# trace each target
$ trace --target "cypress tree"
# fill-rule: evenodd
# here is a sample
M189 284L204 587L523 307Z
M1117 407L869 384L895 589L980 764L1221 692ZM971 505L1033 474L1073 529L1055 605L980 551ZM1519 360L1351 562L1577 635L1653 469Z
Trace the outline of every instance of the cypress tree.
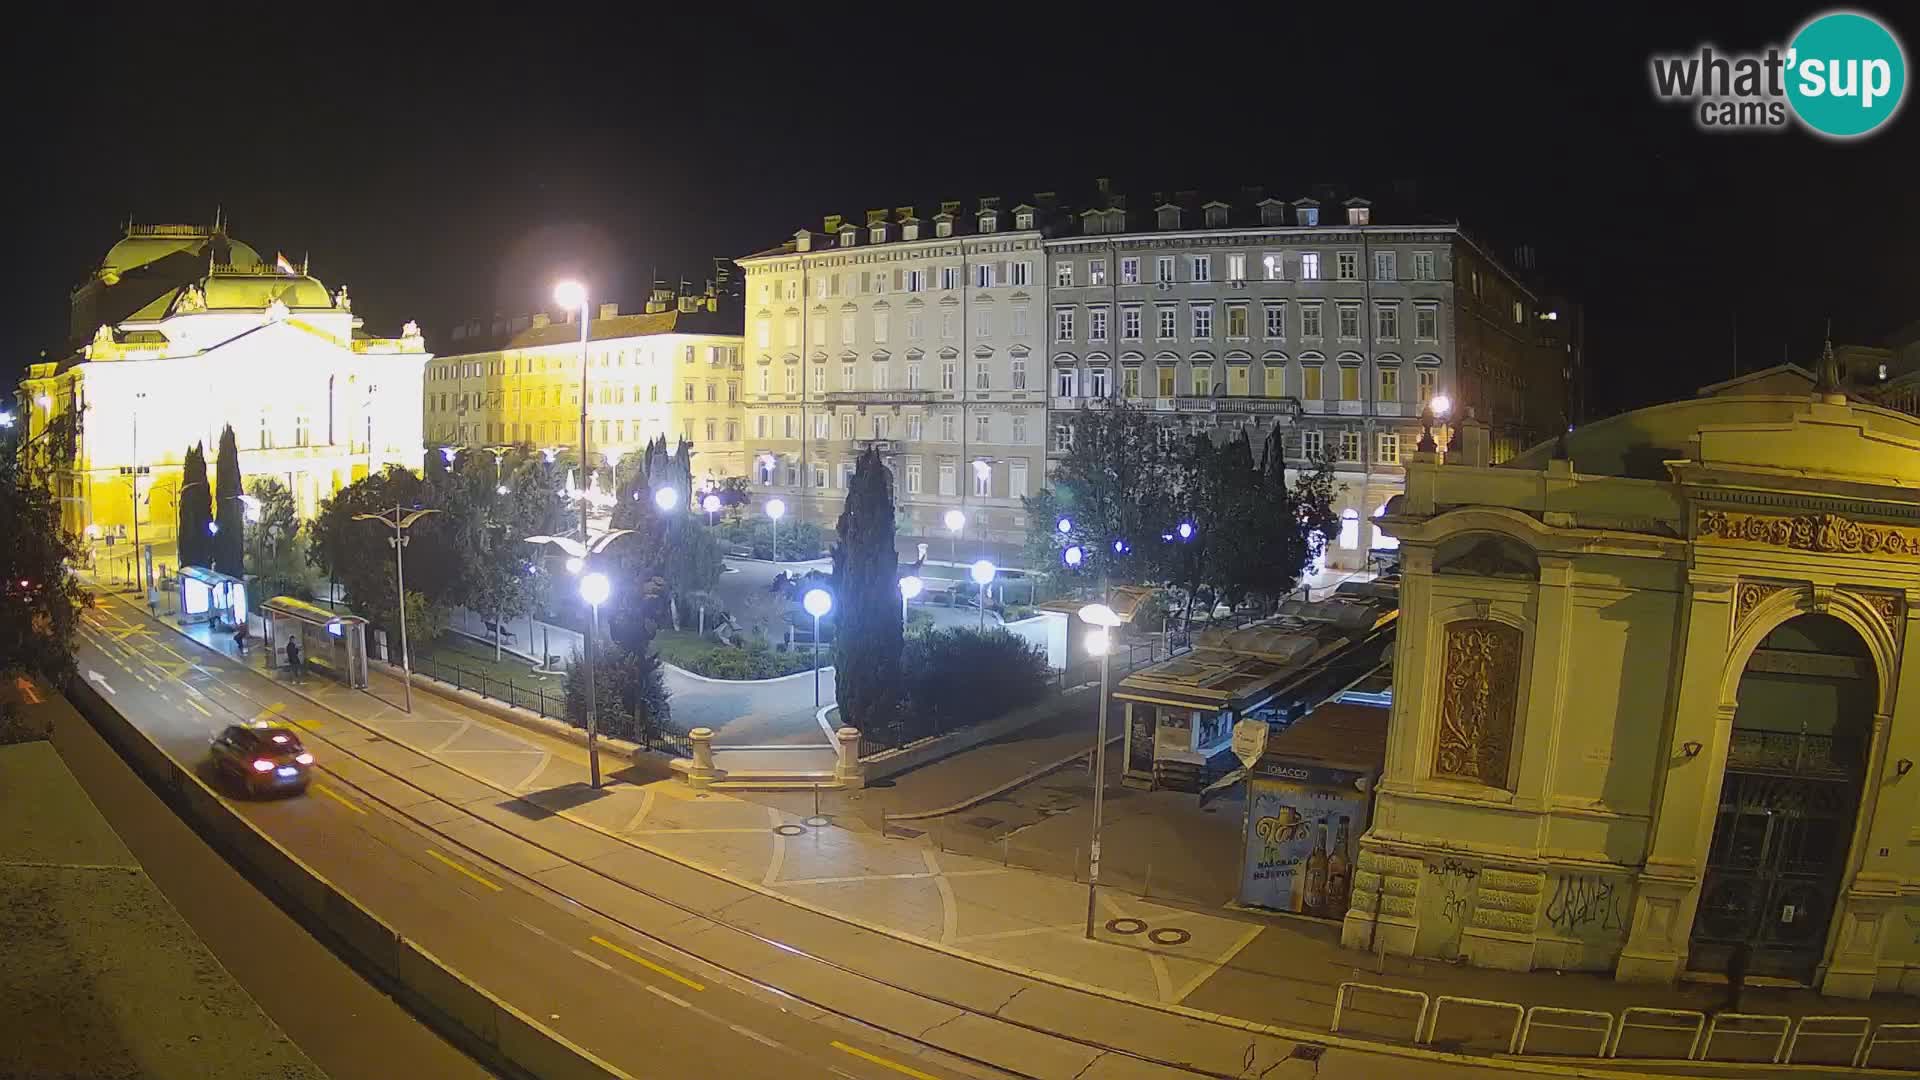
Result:
M239 497L243 490L234 431L229 424L223 429L217 451L214 492L214 520L218 527L217 533L211 537L211 565L216 571L244 579L244 505Z
M212 559L208 524L212 521L210 492L203 445L196 443L185 456L177 501L177 555L180 566L207 567Z
M833 562L836 687L842 722L860 728L880 728L895 722L901 690L902 620L891 474L876 449L870 446L858 459L837 529L839 541L832 551Z

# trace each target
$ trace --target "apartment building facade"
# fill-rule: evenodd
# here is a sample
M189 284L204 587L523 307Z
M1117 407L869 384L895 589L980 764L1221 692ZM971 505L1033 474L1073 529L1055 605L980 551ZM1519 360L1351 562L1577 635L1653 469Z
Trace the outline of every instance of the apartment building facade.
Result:
M1568 364L1539 329L1557 315L1454 224L1385 223L1364 197L1263 198L1252 188L1229 200L1156 196L1144 210L1102 187L1089 208L1061 217L1045 245L1050 455L1057 458L1070 446L1070 413L1122 398L1164 417L1170 434L1248 430L1257 450L1278 427L1291 475L1323 456L1335 465L1342 528L1325 556L1329 567L1361 568L1370 551L1396 545L1372 523L1403 485L1402 459L1416 448L1427 403L1444 395L1451 409L1435 433L1444 449L1457 435L1486 440L1487 457L1496 463L1566 427Z
M782 498L793 513L831 529L840 512L855 460L867 445L878 445L894 473L902 551L925 542L933 559L1009 558L1024 540L1027 522L1020 497L1036 492L1045 480L1047 416L1041 207L988 197L966 212L954 201L924 219L911 207L869 211L864 224L830 215L818 231L802 229L785 245L737 260L745 275L746 336L745 449L756 499ZM945 516L955 509L966 515L961 533L948 531Z
M588 328L587 392L590 452L599 465L610 452L617 458L639 449L656 436L693 441L695 481L743 475L743 343L738 303L713 288L694 296L656 286L643 312L622 314L615 303L600 304ZM577 449L580 439L580 326L570 313L558 321L543 313L467 323L449 332L446 352L427 367L424 425L430 443L474 448L515 443Z

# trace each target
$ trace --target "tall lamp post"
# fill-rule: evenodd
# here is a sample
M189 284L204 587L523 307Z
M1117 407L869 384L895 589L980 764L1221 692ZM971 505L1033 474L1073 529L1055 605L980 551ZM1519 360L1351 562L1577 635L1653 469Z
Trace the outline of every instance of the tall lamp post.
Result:
M778 562L778 525L786 510L786 506L783 500L778 498L773 498L766 503L765 511L772 523L772 535L773 561Z
M597 701L595 694L592 669L589 664L586 673L586 735L589 757L591 786L596 789L602 785L597 750ZM589 642L598 642L598 608L610 597L611 583L605 574L596 571L584 574L580 580L580 595L590 606L592 612Z
M717 494L709 492L702 498L701 505L702 510L706 513L709 519L709 526L713 527L715 515L721 507L721 500Z
M1117 614L1106 604L1089 604L1078 610L1079 618L1096 628L1087 635L1086 643L1089 654L1100 660L1100 688L1094 754L1093 808L1089 856L1088 894L1085 935L1090 941L1094 936L1096 893L1099 876L1107 735L1109 658L1113 630L1122 623Z
M493 456L496 468L496 494L504 496L508 493L507 487L503 484L501 473L503 458L514 449L510 446L491 446L483 448Z
M143 391L135 391L132 396L135 402L132 417L131 478L130 515L133 526L133 555L136 575L151 610L152 604L149 584L145 569L140 538L139 505L139 478L142 472L138 450L138 426L140 403L149 396Z
M960 509L951 509L943 516L943 523L952 536L951 561L957 567L957 540L966 523L966 515Z
M387 539L396 552L396 581L405 700L405 712L411 713L411 674L405 611L404 566L403 551L410 541L407 531L422 517L439 511L433 507L408 511L397 505L392 510L376 514L355 514L354 520L376 520L392 529L395 534Z
M995 577L997 569L991 561L982 559L973 564L970 570L970 577L979 588L978 604L979 608L979 631L984 634L984 619L988 588Z
M803 599L803 607L813 617L814 623L812 650L814 685L814 702L816 711L820 704L820 691L818 658L820 639L820 619L832 609L832 596L824 589L815 588L807 592Z

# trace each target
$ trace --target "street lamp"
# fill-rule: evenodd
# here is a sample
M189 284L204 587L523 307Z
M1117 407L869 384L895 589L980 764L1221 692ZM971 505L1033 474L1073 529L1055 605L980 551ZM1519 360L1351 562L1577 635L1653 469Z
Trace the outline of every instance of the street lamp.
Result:
M579 587L581 597L593 607L592 633L587 637L582 664L586 687L588 736L587 741L591 782L596 789L601 785L595 725L594 659L597 646L597 609L610 596L610 582L606 575L596 571L582 576ZM614 541L629 534L634 530L616 529L595 537L588 536L586 542L563 536L537 535L524 538L529 543L554 545L567 554L566 566L569 572L578 574L586 567L589 556L600 554Z
M582 469L592 468L589 453L589 400L588 376L589 370L588 346L590 325L588 293L585 284L569 279L556 284L553 295L556 303L566 310L577 311L580 325L580 386L579 391L580 413L580 465ZM583 547L580 557L585 557L584 546L590 541L588 500L581 498L579 506L580 543ZM590 638L584 661L589 700L592 700L592 671L595 651ZM594 763L593 771L597 777L597 759L590 753Z
M1180 540L1185 541L1191 540L1196 529L1191 521L1182 521L1178 526L1176 530L1178 536Z
M590 627L590 641L598 641L598 608L610 597L611 585L607 575L596 571L580 577L580 596L589 604L592 612ZM587 672L586 721L586 738L589 757L591 786L596 789L602 786L597 751L597 704L593 687L591 666Z
M902 617L903 631L907 620L907 605L909 601L920 595L923 590L924 584L918 576L908 575L899 580L898 585L902 600Z
M778 524L786 511L786 505L781 498L772 498L765 504L765 511L772 523L772 534L773 560L778 563Z
M1064 563L1067 567L1077 569L1083 563L1084 555L1082 547L1078 545L1073 545L1064 550L1062 557Z
M456 455L461 448L456 446L442 446L439 449L445 463L451 466L454 462Z
M253 495L244 493L234 497L243 503L243 513L246 521L251 524L257 524L261 521L263 512L261 501Z
M1057 531L1064 536L1069 534L1072 530L1073 524L1068 517L1063 516L1059 518L1056 524Z
M953 537L951 562L957 566L957 539L966 524L966 516L960 509L950 509L945 514L943 520L944 524Z
M710 528L714 523L714 516L721 507L721 501L717 494L709 493L702 498L701 507L708 516Z
M678 490L670 486L655 489L653 498L656 505L662 512L670 512L678 504Z
M1088 899L1085 935L1090 941L1094 935L1096 893L1100 863L1108 703L1109 655L1111 651L1113 630L1121 624L1119 616L1105 603L1083 605L1078 614L1081 620L1096 628L1086 637L1087 652L1100 660L1100 688L1094 753L1093 806L1088 885Z
M410 541L407 531L423 516L440 511L432 508L418 509L406 512L397 504L391 511L378 514L356 514L353 519L378 521L392 529L395 534L387 539L396 552L396 580L406 712L411 713L411 673L406 624L403 551Z
M988 587L994 579L997 569L991 561L984 559L974 562L970 570L970 576L979 588L978 602L980 615L979 620L979 631L984 634L984 618Z
M818 655L820 640L820 619L832 609L832 598L830 593L823 589L817 588L808 591L803 598L803 607L814 619L813 646L814 703L817 711L820 704L820 693Z

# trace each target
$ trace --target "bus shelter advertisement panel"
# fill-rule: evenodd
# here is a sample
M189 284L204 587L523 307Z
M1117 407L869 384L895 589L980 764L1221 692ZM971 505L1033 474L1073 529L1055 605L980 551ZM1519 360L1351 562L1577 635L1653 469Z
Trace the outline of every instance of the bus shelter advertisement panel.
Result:
M1365 830L1369 799L1358 783L1362 774L1316 769L1307 779L1260 775L1250 777L1241 899L1242 904L1320 917L1339 918L1345 915L1357 838Z

